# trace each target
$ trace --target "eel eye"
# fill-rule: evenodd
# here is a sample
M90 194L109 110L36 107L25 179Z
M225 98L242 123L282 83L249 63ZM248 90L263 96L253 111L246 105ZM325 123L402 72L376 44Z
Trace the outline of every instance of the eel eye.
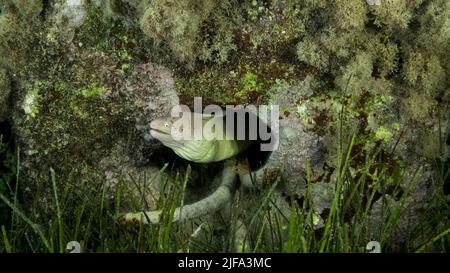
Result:
M164 125L165 128L168 128L169 127L169 123L167 122L165 122Z

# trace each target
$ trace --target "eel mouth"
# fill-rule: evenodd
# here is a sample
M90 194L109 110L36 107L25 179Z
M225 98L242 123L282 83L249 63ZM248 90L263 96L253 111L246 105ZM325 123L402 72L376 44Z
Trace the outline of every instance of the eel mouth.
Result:
M171 134L169 132L165 131L155 128L150 128L150 131L154 131L159 133L162 134L167 134L165 135Z
M151 128L150 130L150 134L155 138L159 139L160 138L165 138L170 137L170 133L154 128Z

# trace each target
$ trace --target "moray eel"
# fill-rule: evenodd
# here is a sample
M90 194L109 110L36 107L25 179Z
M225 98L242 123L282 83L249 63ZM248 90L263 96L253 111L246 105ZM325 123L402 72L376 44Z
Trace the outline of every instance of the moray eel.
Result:
M178 130L186 130L190 125L175 124L176 120L170 117L153 120L150 125L151 129L151 135L163 144L171 149L180 157L193 162L202 163L206 163L224 161L224 167L221 174L214 179L221 181L219 187L211 194L205 198L192 204L186 205L175 209L173 222L180 222L206 215L218 210L231 200L232 195L236 187L237 176L244 185L252 185L249 166L247 160L239 160L235 157L248 148L253 142L248 140L221 139L219 140L212 137L208 139L204 138L197 140L193 139L189 140L175 140L171 133L172 125ZM132 224L136 223L149 224L159 224L162 212L160 209L155 211L145 211L133 213L127 213L119 217L119 222L123 224ZM212 118L221 118L221 122L217 122L226 128L223 117L212 117L206 114L202 117L202 126L205 126L206 122ZM226 130L222 130L224 134ZM208 130L205 130L206 135Z
M202 163L218 162L235 156L248 148L252 142L248 140L237 140L235 132L232 139L226 139L226 135L227 129L224 116L217 116L217 117L195 113L191 113L190 124L176 123L177 119L169 117L162 118L154 120L150 123L150 135L161 142L166 146L170 148L180 157L193 162ZM214 137L215 130L202 130L202 134L200 139L195 139L193 122L196 117L198 117L203 128L207 122L212 122L217 121L216 124L222 126L219 140ZM175 140L171 133L173 129L181 133L185 130L189 130L190 140L183 139Z
M225 161L225 165L220 176L216 176L215 181L220 180L220 185L214 192L205 198L192 204L185 205L181 207L177 207L174 212L173 222L182 222L209 214L220 209L222 206L231 201L232 193L235 191L237 174L236 167L236 160L230 159ZM145 225L150 224L160 224L162 210L156 210L154 211L145 211L133 213L128 213L124 214L119 217L119 223L128 225L129 224L136 224L141 223Z

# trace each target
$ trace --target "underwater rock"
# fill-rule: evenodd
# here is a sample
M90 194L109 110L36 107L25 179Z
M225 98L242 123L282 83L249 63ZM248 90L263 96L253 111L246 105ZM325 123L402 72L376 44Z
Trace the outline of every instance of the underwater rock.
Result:
M306 186L307 161L310 161L311 171L311 176L312 180L316 180L323 172L322 168L324 161L324 152L321 141L321 137L308 128L296 117L284 117L280 122L280 133L279 146L277 150L273 152L264 168L267 172L270 167L281 166L281 172L283 179L286 179L287 191L291 193L304 190Z
M392 211L398 204L397 204L396 200L389 195L387 194L386 194L382 196L372 204L372 208L371 209L369 218L372 225L372 231L374 235L376 234L380 234L383 227L383 223L386 221L382 218L387 216L388 215L383 215L385 211L390 210Z
M0 14L0 67L4 67L10 69L15 69L24 64L27 48L26 38L27 40L27 29L23 25L22 21L15 15L10 13Z
M369 220L371 224L371 238L379 238L379 234L383 234L385 228L390 219L396 223L395 227L389 227L394 229L390 235L391 242L395 242L389 246L392 247L399 246L403 243L407 242L408 239L421 222L421 217L423 217L423 212L425 208L425 203L416 204L412 199L407 199L404 204L396 200L386 193L385 195L379 198L372 206L369 217ZM390 251L400 251L397 249L390 249ZM396 218L395 214L398 210L399 214ZM431 227L423 227L424 229Z
M118 20L119 19L129 21L131 22L135 20L135 16L134 11L135 11L139 14L143 13L145 9L144 5L146 5L148 1L132 0L94 0L90 2L96 6L101 8L105 17L114 19Z
M121 140L116 143L107 156L100 159L99 167L105 178L107 184L110 188L110 198L114 194L118 181L123 180L124 190L131 196L138 198L145 198L146 207L141 209L156 209L155 203L160 193L159 189L161 178L167 178L166 173L159 171L163 163L161 158L155 157L154 153L160 151L162 147L161 143L153 139L150 134L150 122L159 117L168 115L172 107L179 104L179 99L174 87L174 80L170 69L151 63L146 63L135 66L133 72L121 82L116 83L114 90L108 96L119 100L124 104L120 105L129 116L124 118L132 118L133 128L127 128L130 132L137 130L136 134L131 134L135 137L130 141Z
M28 19L36 17L41 13L43 9L43 5L42 0L5 0L4 6L5 4L6 8L6 9L11 11L13 10L17 12L22 18L24 18Z
M436 228L435 226L429 226L423 225L423 217L426 217L425 210L432 208L432 200L437 191L436 184L438 175L430 164L414 164L409 167L412 170L403 179L402 188L404 193L409 193L404 197L394 197L389 194L385 194L377 199L372 205L369 216L369 220L371 224L371 238L379 238L379 234L383 234L383 229L390 228L393 230L390 236L393 243L391 247L400 246L409 240L409 236L414 233L422 232ZM427 241L418 242L416 241L408 243L420 245ZM390 222L396 223L394 227L385 227ZM388 251L399 251L399 249L391 249ZM419 235L418 240L421 239Z
M1 122L8 118L9 108L10 108L9 104L10 86L10 82L9 78L5 69L0 69L0 122Z
M179 99L174 86L174 81L172 77L172 73L169 69L150 63L136 66L134 70L125 83L121 95L127 99L129 110L135 114L136 124L136 128L141 134L143 138L148 141L151 140L150 129L150 122L156 118L170 114L172 107L179 104Z
M55 31L59 35L64 35L68 41L72 40L74 35L74 31L82 25L87 15L87 0L60 0L55 3L54 7L54 11L49 20L56 24L57 28Z
M159 167L150 164L144 165L137 165L134 159L128 155L126 142L120 141L111 150L111 154L101 159L99 163L99 168L103 171L106 184L109 189L106 197L113 199L120 182L121 191L130 195L128 199L131 200L138 200L144 197L147 207L141 209L156 209L156 202L160 195L160 186L163 178L167 179L166 173L160 171Z
M279 147L270 156L264 167L257 171L257 181L261 181L264 183L273 183L275 179L279 176L283 182L280 189L285 194L291 196L295 195L300 197L306 195L308 164L309 161L311 180L315 181L324 173L325 151L323 145L322 138L314 132L310 126L306 124L296 113L297 106L296 101L302 97L309 97L312 93L310 84L311 78L307 77L302 83L297 86L285 86L277 89L274 93L277 94L271 104L279 105L280 109L289 109L290 115L280 110L279 131ZM325 208L329 208L329 197L334 191L334 187L331 183L319 184L311 184L314 197L317 201L315 210L319 213Z

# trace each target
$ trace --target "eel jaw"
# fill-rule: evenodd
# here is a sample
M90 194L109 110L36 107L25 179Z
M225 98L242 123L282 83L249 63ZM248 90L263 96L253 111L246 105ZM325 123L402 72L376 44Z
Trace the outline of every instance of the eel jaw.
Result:
M165 140L172 139L172 138L169 132L168 134L167 132L152 128L151 127L150 133L153 138L160 140Z

